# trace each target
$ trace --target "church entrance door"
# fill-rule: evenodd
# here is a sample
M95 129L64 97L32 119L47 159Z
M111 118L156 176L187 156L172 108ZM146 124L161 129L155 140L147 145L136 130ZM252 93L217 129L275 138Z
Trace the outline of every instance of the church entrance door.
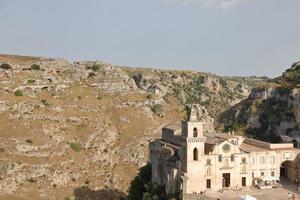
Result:
M223 179L222 184L223 188L226 187L230 187L230 173L223 173Z

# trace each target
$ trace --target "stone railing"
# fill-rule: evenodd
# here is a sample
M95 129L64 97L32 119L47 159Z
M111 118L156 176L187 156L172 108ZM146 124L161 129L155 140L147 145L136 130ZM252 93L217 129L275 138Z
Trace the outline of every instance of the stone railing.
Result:
M207 141L206 140L206 138L187 138L186 142L187 140L187 144L188 143L203 142Z

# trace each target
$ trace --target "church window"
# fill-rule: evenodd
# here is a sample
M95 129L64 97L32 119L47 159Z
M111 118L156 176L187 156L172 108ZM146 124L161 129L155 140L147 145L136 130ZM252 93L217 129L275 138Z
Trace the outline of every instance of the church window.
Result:
M193 129L193 137L198 137L198 131L196 127Z
M198 160L198 149L196 148L194 148L193 153L193 160L196 161Z
M211 165L211 159L207 159L207 165Z
M264 176L264 172L261 172L261 176Z
M221 161L222 163L222 155L219 155L218 159L220 163Z
M243 157L242 159L242 163L245 164L246 162L246 158Z
M228 153L230 150L230 145L228 144L224 144L223 147L223 152Z
M231 156L231 160L233 163L234 159L234 154L232 154Z
M271 173L271 176L275 177L273 176L275 176L275 172L273 170Z

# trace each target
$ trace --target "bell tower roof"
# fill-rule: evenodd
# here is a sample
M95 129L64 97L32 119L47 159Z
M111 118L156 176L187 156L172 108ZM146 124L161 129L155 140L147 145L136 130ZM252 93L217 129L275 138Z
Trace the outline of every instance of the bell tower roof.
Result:
M188 121L194 121L192 122L198 121L198 108L197 110L196 105L192 105L190 111L190 113Z

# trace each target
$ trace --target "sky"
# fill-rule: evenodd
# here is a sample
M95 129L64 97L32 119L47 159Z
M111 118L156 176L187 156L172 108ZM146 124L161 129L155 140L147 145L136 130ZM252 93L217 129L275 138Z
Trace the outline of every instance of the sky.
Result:
M278 76L294 62L300 60L300 0L294 0L25 0L0 0L0 53L64 58L70 61L87 60L98 60L111 63L115 65L169 69L188 69L228 76L245 76L252 75L273 77Z

